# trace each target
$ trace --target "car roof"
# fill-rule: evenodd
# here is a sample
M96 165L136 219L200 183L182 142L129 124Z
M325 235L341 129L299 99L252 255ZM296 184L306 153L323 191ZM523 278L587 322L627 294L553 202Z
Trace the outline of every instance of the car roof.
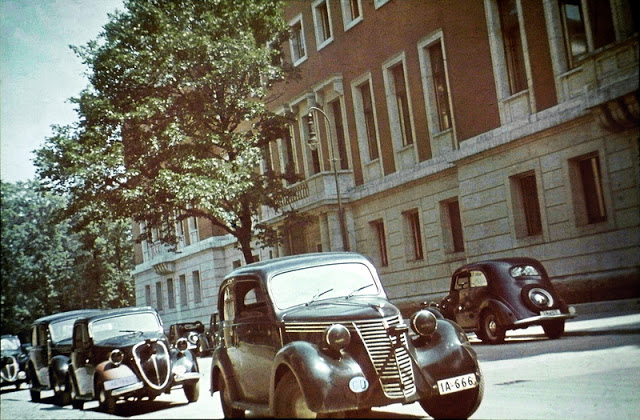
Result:
M36 319L33 323L33 325L40 324L48 324L54 322L77 318L87 315L100 312L100 309L83 309L79 310L75 310L57 313L46 316Z
M494 269L498 268L507 269L513 266L520 265L532 265L544 268L540 262L534 258L524 257L511 257L509 258L500 258L488 260L484 260L470 263L464 265L455 270L454 276L463 271L466 271L474 269Z
M152 312L158 314L154 307L148 306L142 306L140 307L129 307L112 309L100 311L99 313L91 314L78 318L78 321L83 322L91 322L95 320L100 319L106 318L117 315L131 313L135 313Z
M265 280L279 273L320 265L354 262L367 264L371 265L370 260L361 254L350 252L323 252L321 253L311 253L277 258L254 263L235 269L226 276L225 280L230 278L246 276L257 276Z

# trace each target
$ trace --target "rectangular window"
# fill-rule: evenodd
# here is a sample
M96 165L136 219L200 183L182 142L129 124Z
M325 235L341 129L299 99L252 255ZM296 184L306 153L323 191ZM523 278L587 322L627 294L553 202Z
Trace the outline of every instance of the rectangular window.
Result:
M402 63L393 66L390 70L393 83L393 93L395 97L395 101L397 116L397 123L399 126L402 139L402 147L413 144L413 137L411 127L409 108L408 96L405 83L404 74L404 67Z
M345 31L349 29L357 23L362 20L361 4L361 0L341 0L342 4L343 20Z
M156 309L161 312L164 308L163 303L163 298L162 283L160 282L156 282Z
M542 234L542 225L535 173L533 171L517 175L510 178L513 207L513 211L516 237L520 238L528 236L534 236Z
M339 99L330 103L335 128L336 136L336 141L338 150L339 166L341 169L345 170L349 168L345 138L344 133L344 127L343 123L342 112Z
M186 308L188 305L188 291L187 287L186 276L184 275L180 275L179 277L180 299L181 307Z
M441 220L444 244L443 243L445 253L455 253L464 251L464 242L459 203L457 197L440 203Z
M298 16L290 25L290 43L292 62L294 66L296 66L306 59L306 53L304 33L303 28L302 21L302 17Z
M151 287L150 285L146 285L145 288L145 304L146 306L150 306L152 305L151 298Z
M611 6L609 0L559 0L559 4L568 63L570 68L578 66L580 61L588 52L602 47L616 41ZM585 22L585 7L588 12L588 26Z
M168 302L168 307L171 309L175 308L175 294L174 283L172 278L168 278L167 281Z
M195 217L189 217L188 220L188 226L189 232L190 244L193 244L199 242L199 240L198 219Z
M413 210L404 213L406 226L406 235L408 236L408 240L411 245L407 250L407 256L409 260L423 260L424 258L423 246L420 219L418 210Z
M433 94L437 116L438 131L441 132L451 128L451 113L449 103L449 92L445 73L443 53L441 41L439 40L427 47L431 73Z
M369 81L359 86L359 91L361 96L366 135L369 155L370 162L379 158L377 143L377 138L375 126L375 119Z
M284 137L282 139L282 149L284 174L289 175L295 174L295 166L293 146L293 134L291 125L287 125Z
M602 185L599 157L597 155L585 158L578 161L580 175L587 219L587 224L592 224L602 222L607 220L606 210Z
M192 283L194 295L194 302L199 304L202 300L202 295L201 282L200 278L199 271L193 271L192 274Z
M376 238L378 247L378 253L380 264L383 268L389 265L386 242L386 238L384 224L383 220L378 220L370 223L374 231L374 234Z
M332 31L330 13L328 0L320 0L314 4L313 11L315 22L315 30L318 50L322 48L332 40Z
M523 48L516 0L498 0L498 4L503 43L510 91L512 95L523 90L527 89L527 83Z

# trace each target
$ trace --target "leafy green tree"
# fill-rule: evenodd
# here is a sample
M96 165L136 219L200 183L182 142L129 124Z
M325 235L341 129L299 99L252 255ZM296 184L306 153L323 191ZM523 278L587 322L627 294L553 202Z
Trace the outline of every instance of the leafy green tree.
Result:
M67 220L60 220L60 215L66 208L66 202L63 197L41 192L36 181L14 183L2 183L1 189L2 245L0 249L2 290L1 299L1 318L2 332L15 334L25 331L34 319L52 313L89 307L108 308L134 305L133 280L129 274L133 267L133 249L128 222L120 221L116 222L106 219L85 225L76 233L71 228L74 224Z
M284 118L267 111L264 100L267 90L287 75L279 46L288 34L281 0L130 0L125 2L125 10L112 14L99 39L75 50L88 66L91 86L75 98L79 120L75 126L55 127L55 133L37 153L38 174L52 191L70 195L69 215L91 206L91 211L82 212L81 225L104 217L129 218L146 224L146 239L150 240L152 227L160 231L160 241L175 245L175 222L193 216L203 218L236 237L247 262L253 260L252 241L263 239L263 245L279 239L271 227L255 224L262 205L277 209L289 192L283 185L283 177L273 173L262 174L257 170L268 142L284 135Z

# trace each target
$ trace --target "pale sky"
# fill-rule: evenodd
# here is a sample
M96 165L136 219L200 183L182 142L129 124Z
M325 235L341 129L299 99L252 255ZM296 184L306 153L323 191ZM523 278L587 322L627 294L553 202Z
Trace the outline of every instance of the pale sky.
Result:
M123 8L123 0L0 0L0 132L1 180L7 182L25 181L35 177L32 151L41 147L47 137L52 135L51 125L66 125L78 120L73 105L67 99L77 96L89 83L85 74L86 68L68 45L82 46L91 40L95 40L108 20L107 14Z

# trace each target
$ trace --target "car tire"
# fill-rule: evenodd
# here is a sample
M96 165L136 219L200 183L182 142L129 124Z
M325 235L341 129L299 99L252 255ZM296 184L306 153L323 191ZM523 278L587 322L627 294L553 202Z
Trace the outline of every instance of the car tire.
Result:
M483 342L490 344L500 344L504 342L506 332L505 328L501 325L497 316L493 310L486 310L481 317L480 333L479 335Z
M552 321L542 324L542 326L546 336L550 339L555 339L559 338L563 335L565 328L565 320L565 319Z
M27 373L28 379L29 388L31 400L33 402L40 402L41 398L41 394L39 390L33 389L40 386L35 372L32 366L30 366Z
M71 396L69 386L67 382L64 378L59 378L58 374L51 372L50 376L52 385L54 389L54 403L58 406L63 407L69 404L71 400Z
M281 379L278 383L275 391L274 412L275 418L316 418L317 414L309 409L307 405L302 391L293 373L288 371Z
M186 384L183 385L183 389L186 397L189 403L195 402L198 401L199 397L199 381L195 381L194 383Z
M115 414L116 410L116 397L112 396L111 392L104 389L104 386L101 382L98 386L98 392L99 406L101 410L109 414Z
M231 402L231 395L225 379L223 374L220 372L218 379L218 385L220 401L224 417L225 418L244 418L245 414L244 410L239 410L232 407Z
M484 390L484 380L481 375L477 387L459 392L443 395L437 395L433 397L420 400L419 402L424 411L430 416L436 419L465 419L471 416L477 409L482 401Z

